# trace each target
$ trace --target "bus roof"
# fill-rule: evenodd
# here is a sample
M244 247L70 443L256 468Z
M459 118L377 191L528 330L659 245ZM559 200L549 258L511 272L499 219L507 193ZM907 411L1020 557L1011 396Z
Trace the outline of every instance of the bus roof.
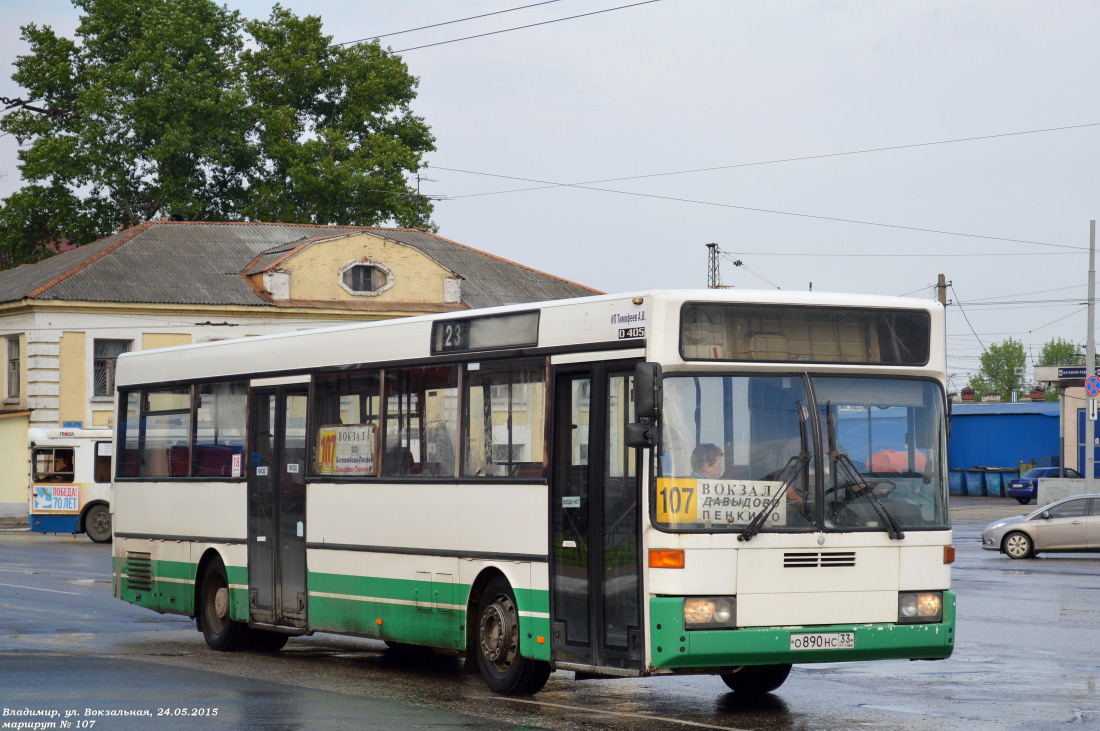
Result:
M233 376L274 376L323 368L353 367L381 361L414 361L431 357L432 323L540 311L538 347L592 349L602 344L617 347L645 348L645 338L615 342L622 335L613 335L613 323L631 321L630 314L645 313L643 320L654 322L657 316L677 311L684 302L718 302L917 309L942 313L942 305L932 300L884 296L771 290L705 289L697 290L655 290L510 305L500 307L331 326L298 331L125 353L119 357L116 384L122 386ZM369 344L361 337L369 333ZM476 360L476 351L467 355Z

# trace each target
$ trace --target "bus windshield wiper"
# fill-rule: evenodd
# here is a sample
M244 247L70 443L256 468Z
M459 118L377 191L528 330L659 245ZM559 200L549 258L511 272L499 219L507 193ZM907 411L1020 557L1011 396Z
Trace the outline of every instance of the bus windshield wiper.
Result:
M788 489L793 483L796 478L802 474L810 460L810 455L808 451L804 451L799 454L792 456L788 462L780 472L778 476L782 478L782 483L769 501L760 512L758 512L738 536L738 541L749 541L760 531L768 517L776 507L781 499L785 498Z
M834 476L843 472L843 479L830 490L835 493L842 489L847 490L851 497L846 502L850 502L862 497L866 498L880 518L887 527L888 536L892 539L899 540L905 537L900 525L886 507L874 493L874 489L860 474L848 455L842 452L834 451L830 455L834 465Z
M778 504L780 500L785 498L787 490L798 476L804 473L806 466L811 459L806 425L809 415L807 406L800 401L795 404L799 422L800 436L800 452L792 456L776 477L782 482L779 488L762 510L755 515L738 537L738 541L749 541L760 531L768 517Z
M844 489L853 495L848 502L865 496L882 521L886 524L888 536L892 539L899 540L904 538L904 533L894 517L874 494L874 490L862 476L847 454L838 448L833 410L830 402L826 402L826 421L829 455L834 467L832 471L834 485L825 494L833 493L835 498L838 491ZM843 472L843 481L836 479Z

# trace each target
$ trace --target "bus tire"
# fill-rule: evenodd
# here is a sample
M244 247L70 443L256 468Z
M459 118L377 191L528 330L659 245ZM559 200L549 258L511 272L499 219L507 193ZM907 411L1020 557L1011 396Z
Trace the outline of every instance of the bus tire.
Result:
M224 563L220 557L215 557L206 566L201 580L200 611L200 622L205 641L210 648L217 651L236 651L244 648L249 634L247 624L230 619L230 591Z
M523 657L519 651L519 619L514 593L505 577L499 576L490 581L479 602L475 648L479 670L484 681L491 690L502 695L531 695L542 689L550 675L550 667L548 663Z
M91 541L98 543L109 543L112 539L112 524L110 512L108 506L102 503L97 503L89 508L84 517L84 530Z
M733 673L722 674L721 678L729 688L737 693L745 695L753 695L769 693L777 689L785 682L792 668L792 664L780 664L780 665L746 666Z

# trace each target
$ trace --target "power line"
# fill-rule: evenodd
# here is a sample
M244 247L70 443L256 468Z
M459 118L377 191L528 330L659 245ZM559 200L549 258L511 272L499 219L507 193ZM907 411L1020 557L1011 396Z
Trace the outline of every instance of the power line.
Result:
M907 297L915 294L919 292L923 292L934 291L937 285L929 284L921 287L915 290L905 293L896 296Z
M783 288L769 280L743 263L742 260L733 258L730 253L719 249L721 256L732 263L736 267L742 268L773 287L779 291Z
M544 21L458 38L392 51L384 51L392 55L420 49L484 37L581 18L627 9L657 2L662 0L641 0L640 2ZM370 40L413 32L482 18L554 3L561 0L544 0L539 2L517 7L419 27L352 41L329 44L326 48L330 49L359 43ZM0 101L12 104L1 111L7 111L17 106L22 106L41 113L53 116L57 115L66 116L72 113L66 110L44 109L30 107L28 102L18 99L10 100L0 96ZM239 64L229 64L230 69L239 69ZM324 59L318 59L318 63L324 64ZM303 54L311 51L303 51L298 54Z
M818 257L847 258L917 258L976 257L988 258L992 255L988 252L970 253L852 253L828 252L815 252L811 255ZM744 255L782 257L804 257L809 254L802 252L750 251L740 251L737 253ZM1019 256L1034 257L1035 252L1015 252L1011 253L995 252L997 257ZM1045 256L1076 256L1080 252L1074 251L1045 254ZM451 196L451 200L465 196Z
M942 235L980 239L1084 251L1085 247L1002 237L871 221L755 207L662 195L595 187L583 184L561 183L499 174L436 166L430 166L434 169L498 178L540 183L553 187L564 187L658 200L761 213L819 220ZM452 200L470 196L451 196Z
M981 300L972 301L967 304L972 307L1012 307L1022 305L1058 305L1063 306L1072 304L1076 306L1083 304L1079 298L1070 298L1068 299L1028 300L1020 300L1008 302L996 302Z
M495 35L540 26L626 9L661 1L662 0L642 0L642 1L626 5L545 21L494 31L438 42L421 45L390 52L396 54L406 53L410 51Z
M1080 314L1081 310L1077 310L1062 317L1056 319L1043 325L1036 327L1028 332L1032 332L1043 329L1064 320L1074 316Z
M415 28L378 35L360 39L333 44L335 46L344 46L399 35L435 28L507 13L562 1L560 0L544 0L544 1L526 5L453 20L436 23Z
M983 352L987 350L979 335L975 330L967 315L965 310L962 305L962 302L953 286L953 282L948 284L955 296L954 299L955 303L974 336L974 337L978 342Z
M1037 294L1043 294L1049 292L1053 292L1066 291L1076 289L1085 285L1071 285L1073 286L1055 288L1035 291L1004 295L997 297L989 297L986 301L1001 299L1005 299Z
M549 189L559 187L580 186L706 172L822 159L932 146L953 144L1015 136L1029 135L1096 127L1100 126L1100 122L993 134L934 141L902 144L882 147L811 155L708 167L609 178L566 184L553 183L540 186L471 194L456 197L472 197ZM438 169L451 170L447 167ZM468 172L459 170L453 170L457 172Z

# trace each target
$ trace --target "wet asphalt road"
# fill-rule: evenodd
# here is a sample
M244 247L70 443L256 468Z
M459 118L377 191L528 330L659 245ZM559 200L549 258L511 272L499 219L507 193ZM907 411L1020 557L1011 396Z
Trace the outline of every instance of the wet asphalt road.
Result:
M189 619L155 614L111 598L109 546L94 545L82 536L45 536L19 531L0 531L0 714L0 722L68 722L70 728L121 729L362 729L366 728L495 729L645 729L700 728L801 730L867 728L892 730L1100 728L1097 649L1100 645L1100 555L1071 554L1018 562L980 549L979 532L987 521L1026 510L1012 501L995 498L963 498L953 500L957 554L953 583L959 595L958 642L953 658L939 662L886 662L796 666L788 682L776 692L750 704L737 700L715 676L575 682L570 673L555 673L544 691L529 699L508 699L493 695L452 656L394 654L376 641L327 636L294 639L276 655L226 654L209 652ZM58 720L35 714L51 711L61 714ZM134 716L103 715L99 712L149 714Z

